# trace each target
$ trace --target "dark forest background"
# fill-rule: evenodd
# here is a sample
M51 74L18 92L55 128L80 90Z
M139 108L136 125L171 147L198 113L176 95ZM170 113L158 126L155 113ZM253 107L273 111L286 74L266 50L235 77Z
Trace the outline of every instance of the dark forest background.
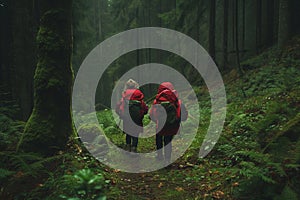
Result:
M72 24L73 34L73 44L72 65L75 75L83 60L92 49L105 39L119 32L133 28L150 26L170 28L184 33L196 40L207 50L218 66L221 72L225 73L234 68L241 68L241 62L258 54L275 45L281 46L294 35L300 32L299 12L300 2L296 0L256 0L252 1L240 0L214 0L210 1L202 0L192 1L170 0L166 1L160 0L149 1L135 0L126 1L118 0L111 1L99 0L78 0L73 2L72 8L73 14ZM37 46L35 40L38 31L41 9L39 1L32 0L16 1L2 1L1 12L1 64L0 69L1 73L0 86L5 92L1 94L1 98L15 101L20 109L17 115L20 119L27 120L33 107L33 78L37 60ZM109 93L113 87L115 82L124 72L137 65L152 62L165 63L170 65L189 78L194 85L199 83L200 78L195 76L189 64L183 60L168 53L152 50L141 50L129 54L117 60L109 69L99 84L97 100L108 106L110 102L102 93Z

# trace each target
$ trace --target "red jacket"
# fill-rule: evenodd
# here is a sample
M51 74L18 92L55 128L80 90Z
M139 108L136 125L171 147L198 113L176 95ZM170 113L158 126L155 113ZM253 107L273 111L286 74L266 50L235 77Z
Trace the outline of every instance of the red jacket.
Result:
M180 126L180 121L185 121L187 118L188 113L185 107L178 98L178 94L176 90L175 91L173 85L169 82L164 82L159 86L158 91L156 98L153 103L150 112L150 117L157 125L157 130L156 130L158 135L175 135L178 133ZM179 123L174 127L165 127L160 130L158 130L158 123L157 119L158 117L156 111L155 104L159 104L160 102L158 101L167 101L174 102L177 108L177 117L182 119L177 122Z
M148 107L143 100L144 99L144 95L140 90L136 89L127 89L127 90L123 92L121 100L117 103L116 109L116 113L122 118L122 114L124 111L124 100L137 100L141 102L140 119L139 124L136 124L140 127L136 128L136 126L132 125L132 121L125 118L123 120L123 131L127 133L136 134L143 132L143 127L142 121L145 114L147 114L148 110Z

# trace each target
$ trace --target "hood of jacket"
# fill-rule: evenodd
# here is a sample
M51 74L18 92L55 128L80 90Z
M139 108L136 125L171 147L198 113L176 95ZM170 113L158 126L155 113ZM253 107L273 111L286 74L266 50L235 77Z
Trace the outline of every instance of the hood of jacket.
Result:
M178 99L178 94L176 90L174 90L174 87L172 83L168 82L165 82L161 83L158 89L158 94L159 94L165 90L169 90L173 92L176 96Z
M144 96L142 92L140 90L136 89L128 89L124 91L122 95L123 98L129 100L139 100L139 101L143 100Z

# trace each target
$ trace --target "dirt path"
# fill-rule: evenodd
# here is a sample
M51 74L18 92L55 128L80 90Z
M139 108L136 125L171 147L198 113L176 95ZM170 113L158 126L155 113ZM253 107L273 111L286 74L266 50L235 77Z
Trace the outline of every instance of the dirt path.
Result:
M108 195L109 199L124 199L151 200L174 199L172 200L182 199L186 200L193 199L203 199L207 197L212 197L215 199L232 199L228 196L225 196L224 192L220 191L218 185L215 184L214 178L217 178L218 173L207 170L201 165L195 165L188 163L177 162L166 168L161 169L157 171L146 173L142 173L134 174L121 172L117 170L113 170L113 185L109 194Z

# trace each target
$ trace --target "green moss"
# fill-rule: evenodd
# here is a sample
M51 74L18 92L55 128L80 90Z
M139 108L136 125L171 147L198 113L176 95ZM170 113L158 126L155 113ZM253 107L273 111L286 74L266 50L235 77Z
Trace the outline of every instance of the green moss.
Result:
M63 41L59 35L52 30L42 26L38 32L37 41L38 44L40 49L46 50L46 52L49 52L58 50L64 46L60 45L63 44Z
M19 143L18 149L21 149L27 151L34 152L38 152L45 155L50 155L60 149L64 149L65 146L69 138L71 132L68 126L62 126L58 124L58 119L56 119L50 115L48 116L43 116L34 109L33 113L27 123L25 129L23 136Z
M65 84L60 80L53 78L52 77L49 81L47 86L50 88L53 88L51 87L56 88L60 88L64 86Z
M33 151L45 154L52 154L58 150L64 149L70 136L74 133L71 116L71 89L73 78L70 61L71 55L71 32L70 9L66 7L49 10L43 14L39 31L37 36L38 50L38 62L34 78L34 109L32 115L28 121L23 135L18 147L18 149L26 151Z

